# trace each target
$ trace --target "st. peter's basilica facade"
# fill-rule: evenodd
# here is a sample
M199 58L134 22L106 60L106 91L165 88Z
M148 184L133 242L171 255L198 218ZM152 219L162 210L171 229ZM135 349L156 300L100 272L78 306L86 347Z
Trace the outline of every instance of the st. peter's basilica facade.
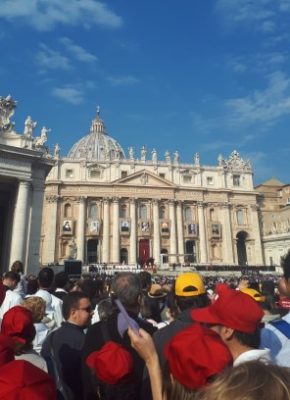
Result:
M215 166L202 165L199 154L195 154L191 164L181 164L178 151L171 155L166 151L162 161L154 149L149 152L144 145L138 152L131 147L126 155L120 144L107 133L104 123L98 113L92 122L89 133L74 144L66 157L60 157L59 148L55 148L54 156L55 162L46 180L40 249L40 264L61 263L68 259L79 259L85 264L97 263L116 264L125 263L131 265L142 264L153 258L156 264L193 263L224 265L263 265L263 257L257 206L257 193L253 188L252 169L250 163L242 159L237 151L233 151L226 159L220 155Z

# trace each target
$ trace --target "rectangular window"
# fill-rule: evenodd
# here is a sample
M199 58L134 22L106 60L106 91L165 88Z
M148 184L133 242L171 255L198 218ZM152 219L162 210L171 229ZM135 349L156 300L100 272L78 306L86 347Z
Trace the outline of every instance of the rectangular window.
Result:
M191 175L184 175L183 178L183 182L186 183L191 183L191 177L192 179Z
M101 171L97 170L91 170L90 175L91 178L96 179L100 179L101 177Z
M207 177L207 185L213 185L213 177Z
M233 186L239 187L240 185L240 175L233 175Z
M121 171L121 178L123 178L127 177L127 173L128 175L127 171Z
M65 173L65 177L68 178L73 178L74 176L73 170L71 169L66 169Z
M164 179L165 178L165 174L163 173L159 173L159 176Z

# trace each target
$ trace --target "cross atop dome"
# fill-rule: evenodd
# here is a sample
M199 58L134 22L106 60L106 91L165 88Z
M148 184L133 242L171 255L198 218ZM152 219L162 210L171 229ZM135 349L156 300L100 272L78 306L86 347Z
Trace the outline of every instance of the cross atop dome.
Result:
M96 117L92 122L91 128L91 132L101 133L102 134L106 134L105 127L103 120L100 117L100 106L98 105L96 109L97 113Z

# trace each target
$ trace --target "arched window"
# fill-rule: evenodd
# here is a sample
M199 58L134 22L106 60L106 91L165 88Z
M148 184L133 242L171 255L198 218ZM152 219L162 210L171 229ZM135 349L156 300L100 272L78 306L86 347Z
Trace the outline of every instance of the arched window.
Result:
M165 206L160 206L159 211L159 219L165 219L166 215L166 211Z
M72 209L71 205L67 203L67 204L64 205L64 217L67 218L71 218L72 214Z
M237 221L238 225L244 225L245 223L244 215L244 211L240 209L240 210L237 211Z
M215 211L212 207L209 211L210 217L210 221L215 221Z
M139 208L139 218L143 220L146 220L147 218L147 206L143 204L141 204Z
M97 217L97 205L94 203L90 205L89 210L89 218L94 219L98 218Z
M126 218L127 216L127 206L125 205L121 205L119 214L120 218Z
M187 206L186 208L185 206L184 213L185 221L191 221L192 219L192 212L191 207Z

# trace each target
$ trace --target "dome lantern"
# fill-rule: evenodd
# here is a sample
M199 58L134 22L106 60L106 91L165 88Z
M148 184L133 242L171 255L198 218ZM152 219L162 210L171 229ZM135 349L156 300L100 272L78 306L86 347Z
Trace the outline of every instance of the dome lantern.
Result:
M76 143L72 147L68 154L68 158L77 159L85 159L91 161L108 161L125 159L125 154L122 148L118 142L113 138L107 134L105 126L103 121L100 117L100 109L98 105L96 118L92 122L90 132Z

